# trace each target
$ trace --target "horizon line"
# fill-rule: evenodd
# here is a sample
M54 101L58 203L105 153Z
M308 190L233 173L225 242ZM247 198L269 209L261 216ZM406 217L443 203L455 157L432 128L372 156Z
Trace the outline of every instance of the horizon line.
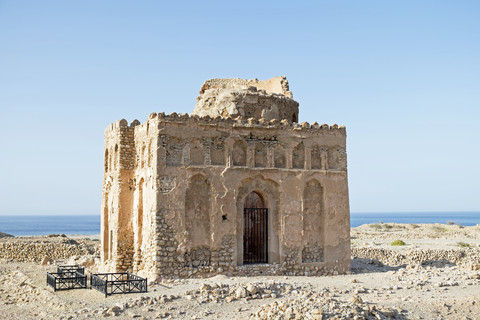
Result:
M350 214L394 214L417 213L480 213L480 210L469 210L451 211L447 210L441 211L433 211L424 210L420 211L351 211ZM38 213L26 213L8 214L0 213L0 216L101 216L100 213L91 214L93 213L78 214L78 213L69 214L53 213L48 214Z

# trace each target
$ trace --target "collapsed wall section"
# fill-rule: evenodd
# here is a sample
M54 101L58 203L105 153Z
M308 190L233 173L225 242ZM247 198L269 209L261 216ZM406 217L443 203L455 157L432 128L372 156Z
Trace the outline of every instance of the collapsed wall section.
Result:
M258 119L262 118L268 121L275 119L280 120L285 119L292 123L298 121L298 108L299 104L292 97L286 77L275 77L266 81L238 79L212 79L205 82L200 90L200 94L197 100L196 108L193 111L191 115L216 117L219 116L224 118L242 116L248 118L252 117Z

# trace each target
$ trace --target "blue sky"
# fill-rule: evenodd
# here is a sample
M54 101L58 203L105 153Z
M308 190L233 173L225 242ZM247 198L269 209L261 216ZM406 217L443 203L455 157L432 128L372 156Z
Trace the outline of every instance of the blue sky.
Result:
M101 198L103 133L108 124L121 118L144 121L151 112L191 112L203 81L210 78L231 77L267 79L277 75L286 75L295 98L300 104L300 121L347 125L350 202L352 212L447 211L480 211L480 1L470 1L195 1L44 1L0 0L0 134L2 144L0 162L0 214L99 214Z

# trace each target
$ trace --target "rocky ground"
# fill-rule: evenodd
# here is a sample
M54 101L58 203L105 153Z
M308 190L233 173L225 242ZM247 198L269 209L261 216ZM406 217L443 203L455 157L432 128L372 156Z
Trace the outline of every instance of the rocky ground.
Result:
M149 292L145 294L115 295L107 298L96 290L84 289L55 292L45 285L46 271L55 272L55 265L43 265L39 262L20 262L13 259L0 260L0 319L94 319L108 317L119 319L355 319L480 319L480 227L463 227L455 225L422 225L378 224L366 225L352 229L352 273L348 275L321 277L237 277L217 276L207 279L166 280L149 286ZM54 261L59 264L75 262L90 265L93 260L91 255ZM84 246L98 246L98 241L75 239ZM396 246L390 245L394 240L402 240L406 245Z

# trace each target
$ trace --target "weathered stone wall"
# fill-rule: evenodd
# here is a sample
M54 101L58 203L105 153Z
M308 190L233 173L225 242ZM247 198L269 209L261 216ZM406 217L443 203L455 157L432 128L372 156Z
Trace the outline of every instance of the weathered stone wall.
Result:
M109 215L102 214L102 230L107 223L113 238L106 234L102 239L104 249L107 239L113 253L109 256L107 250L102 256L105 270L131 270L150 278L200 276L221 273L244 275L260 273L310 275L344 273L350 269L349 216L346 151L346 135L344 127L294 122L293 115L298 116L298 104L288 96L288 82L279 79L250 88L237 88L243 81L220 81L216 79L206 82L200 94L212 90L239 90L247 95L262 86L273 91L258 91L259 95L270 95L265 103L251 102L253 116L247 119L241 116L232 119L230 111L215 117L183 114L151 114L144 124L134 121L129 127L124 119L107 128L105 161L110 169L106 170L104 181L104 209ZM244 208L247 196L256 193L268 211L265 227L266 265L244 265ZM117 148L121 161L116 172L110 161L110 154L116 155ZM279 112L264 118L262 112L274 105L279 106ZM293 101L295 106L278 105L276 99ZM285 111L290 118L280 120Z

